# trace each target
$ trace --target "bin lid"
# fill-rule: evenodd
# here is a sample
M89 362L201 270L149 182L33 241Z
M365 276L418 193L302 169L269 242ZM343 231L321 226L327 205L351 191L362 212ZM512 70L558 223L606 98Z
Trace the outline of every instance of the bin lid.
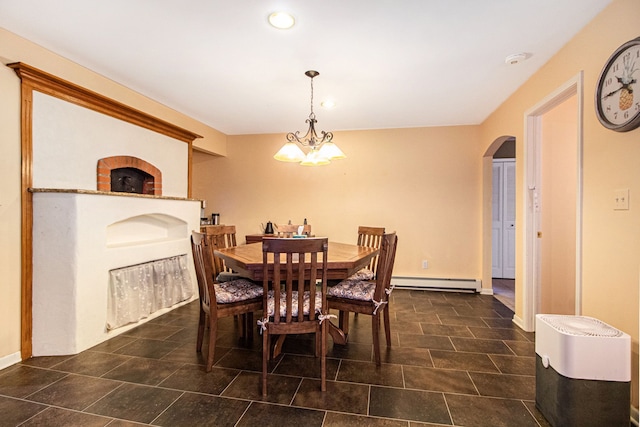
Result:
M597 319L583 316L559 315L539 315L540 318L557 330L565 334L576 336L609 337L619 337L623 336L623 332Z

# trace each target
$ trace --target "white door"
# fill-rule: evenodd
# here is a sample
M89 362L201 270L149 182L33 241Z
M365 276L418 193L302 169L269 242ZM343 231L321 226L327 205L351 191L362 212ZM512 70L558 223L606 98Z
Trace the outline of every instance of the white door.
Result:
M493 164L493 204L492 213L493 217L492 234L492 277L511 279L515 279L515 159L494 159Z

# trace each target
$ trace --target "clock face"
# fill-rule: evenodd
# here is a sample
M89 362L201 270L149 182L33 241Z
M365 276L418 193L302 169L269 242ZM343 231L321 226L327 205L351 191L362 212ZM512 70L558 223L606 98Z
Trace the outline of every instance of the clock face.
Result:
M596 93L596 112L599 120L607 128L618 131L628 131L640 126L640 37L623 44L618 48L607 62L599 78Z

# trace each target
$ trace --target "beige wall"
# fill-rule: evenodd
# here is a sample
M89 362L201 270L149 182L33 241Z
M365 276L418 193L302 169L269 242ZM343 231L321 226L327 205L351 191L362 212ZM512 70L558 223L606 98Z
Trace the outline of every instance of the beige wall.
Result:
M640 260L640 223L638 214L640 193L640 129L625 133L618 133L605 129L596 118L593 100L597 78L607 59L623 43L639 36L640 4L637 0L615 0L578 34L538 72L492 114L482 125L482 143L488 146L499 136L509 134L516 136L518 154L523 152L524 113L581 71L584 70L584 112L583 143L584 147L583 262L582 313L602 320L630 334L633 342L633 380L634 406L638 405L637 387L638 369L638 283ZM516 314L522 310L522 270L523 266L522 225L521 221L518 225L516 295ZM614 211L612 207L614 189L629 188L631 204L629 211ZM518 156L517 165L518 170L517 183L519 190L524 187L523 156ZM517 203L517 218L523 218L523 194L520 190Z
M21 230L20 181L21 176L20 145L20 80L12 69L2 66L0 72L0 167L0 272L2 279L0 283L0 326L0 367L18 361L20 350L21 261L20 251ZM0 61L4 64L16 62L23 62L138 109L203 136L204 137L195 141L194 146L211 153L226 154L226 136L216 130L164 106L46 50L5 30L0 27Z
M477 126L336 132L334 140L349 157L326 166L312 168L276 161L272 157L287 139L281 134L229 137L228 158L194 155L194 197L207 199L207 213L220 212L222 223L235 224L240 235L260 232L260 224L270 220L276 223L300 223L307 217L314 234L327 236L336 241L355 242L358 225L382 226L398 232L399 241L394 272L396 276L481 279L481 155ZM422 269L422 260L428 260L429 269Z

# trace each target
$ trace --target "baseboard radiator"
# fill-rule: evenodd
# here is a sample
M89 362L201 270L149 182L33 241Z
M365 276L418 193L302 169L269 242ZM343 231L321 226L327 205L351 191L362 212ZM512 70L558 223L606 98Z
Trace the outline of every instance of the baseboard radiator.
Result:
M473 279L431 278L405 277L393 276L391 282L396 288L413 289L453 290L468 291L481 292L481 280Z

